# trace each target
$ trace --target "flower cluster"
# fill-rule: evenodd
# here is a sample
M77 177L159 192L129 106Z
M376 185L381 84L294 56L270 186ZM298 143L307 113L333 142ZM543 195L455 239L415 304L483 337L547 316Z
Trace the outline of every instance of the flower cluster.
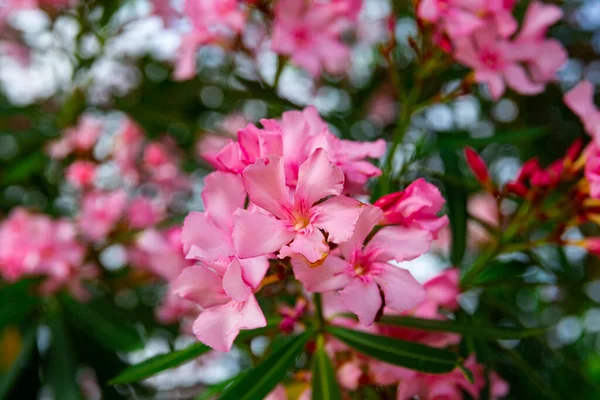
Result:
M232 0L185 0L182 15L188 21L189 31L182 36L179 54L174 75L176 79L183 80L191 78L196 74L196 51L203 45L220 45L228 48L235 47L239 41L257 50L264 42L270 41L270 49L276 53L289 58L293 64L304 69L316 77L323 71L333 74L343 73L349 65L350 55L348 45L342 41L342 34L350 30L358 18L358 14L362 6L362 0L301 1L289 0L282 0L275 2L272 9L265 5L259 5L252 1ZM169 24L179 14L164 0L154 0L154 11L158 14ZM272 27L264 26L264 17L270 18L274 15ZM251 32L258 32L260 40L252 45ZM270 39L266 35L266 30L272 31Z
M86 248L82 242L77 239L75 226L67 220L62 219L54 220L45 215L32 213L17 207L0 226L0 277L10 282L29 277L44 277L40 291L49 294L67 287L71 294L81 300L87 299L88 295L82 284L82 280L94 278L96 274L95 266L90 263L85 264Z
M504 92L507 86L520 93L528 95L541 93L547 83L553 80L558 69L566 62L567 53L558 40L546 38L548 28L562 17L562 11L558 6L545 4L537 1L531 3L526 11L524 20L520 28L512 12L517 1L497 1L421 0L418 5L418 16L423 23L432 25L439 42L451 53L457 61L472 69L474 73L473 78L475 82L486 84L493 99L498 99Z
M381 156L384 150L385 142L361 143L344 141L334 136L312 107L301 112L291 111L283 114L281 121L262 120L263 129L251 124L238 132L238 141L228 143L221 150L204 155L219 170L207 176L202 196L205 212L191 212L185 220L182 237L187 258L198 261L195 266L185 269L175 283L175 291L185 298L198 304L203 309L194 325L194 332L200 340L216 349L229 350L240 329L251 329L264 326L266 322L254 295L259 290L270 263L291 263L295 276L309 292L336 292L350 310L358 315L364 325L371 325L382 306L401 311L414 307L423 297L423 289L408 272L388 263L411 260L428 251L434 236L448 220L437 216L444 202L438 190L422 180L414 182L406 191L380 200L385 209L362 203L346 194L363 194L366 180L381 173L365 158Z

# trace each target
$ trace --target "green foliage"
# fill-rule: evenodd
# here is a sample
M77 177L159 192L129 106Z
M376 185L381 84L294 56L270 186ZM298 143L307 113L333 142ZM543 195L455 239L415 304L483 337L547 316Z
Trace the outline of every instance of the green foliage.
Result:
M312 400L337 400L342 398L334 369L324 346L324 337L320 334L317 338L316 346L316 350L313 356L312 381Z

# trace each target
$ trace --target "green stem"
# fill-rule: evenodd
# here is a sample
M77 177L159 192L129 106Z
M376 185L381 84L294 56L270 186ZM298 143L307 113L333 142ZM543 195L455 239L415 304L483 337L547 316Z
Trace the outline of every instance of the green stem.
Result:
M286 63L286 58L282 56L278 56L278 65L273 84L273 88L276 92L279 82L280 78L285 67Z
M479 256L472 265L470 269L466 271L461 280L461 286L464 290L470 287L475 279L488 265L491 260L493 260L498 253L498 242L494 241L493 243L489 245L487 249L482 253Z
M322 301L322 297L320 293L314 293L313 297L313 301L315 306L315 314L316 318L317 330L319 332L323 332L326 323L324 318L323 311Z

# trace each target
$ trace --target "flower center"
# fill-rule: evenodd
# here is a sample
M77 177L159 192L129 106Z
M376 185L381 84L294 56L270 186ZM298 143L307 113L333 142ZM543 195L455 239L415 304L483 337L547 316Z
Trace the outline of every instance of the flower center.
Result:
M492 69L497 69L500 63L498 54L495 52L487 50L485 50L481 52L481 59L482 63L486 65Z
M354 266L354 272L355 272L357 276L361 276L366 273L366 268L360 264L359 263L355 263Z

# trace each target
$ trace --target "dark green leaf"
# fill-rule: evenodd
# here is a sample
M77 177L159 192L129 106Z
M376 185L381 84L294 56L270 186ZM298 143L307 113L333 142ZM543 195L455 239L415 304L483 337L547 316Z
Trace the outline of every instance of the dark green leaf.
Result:
M74 355L69 340L68 334L64 326L62 315L55 311L48 318L48 324L51 334L51 344L47 354L47 363L45 368L46 378L54 394L54 398L64 400L81 400L82 397L75 379L76 373Z
M537 329L522 329L495 327L481 326L469 324L462 324L456 321L424 319L405 316L385 315L377 322L380 324L413 328L426 331L437 331L458 333L462 335L475 337L501 340L510 339L519 339L539 335L544 333L545 329L541 328Z
M450 133L443 133L438 135L437 144L438 148L445 151L461 149L465 147L471 147L478 149L493 143L506 144L511 144L529 141L545 136L549 132L541 127L531 127L527 128L514 130L503 132L498 132L493 136L482 138L475 138L471 137L470 133L462 131Z
M317 346L313 358L312 381L312 400L330 400L341 399L341 395L340 390L332 364L326 351L324 345L324 340L323 336L319 336L317 340Z
M10 390L29 360L32 354L36 341L36 334L37 326L33 326L28 329L23 338L21 349L16 359L6 374L0 376L0 399L5 399ZM2 333L0 329L0 334Z
M445 191L448 208L448 215L450 222L451 234L451 260L454 265L459 265L464 257L466 247L467 225L467 207L468 193L462 186L452 184L447 181ZM454 151L442 151L441 156L444 163L445 175L452 177L460 182L464 178L459 168L459 159Z
M302 352L307 342L314 332L307 331L302 334L291 339L288 345L273 353L261 363L240 376L233 384L226 389L220 399L223 400L248 400L261 399L268 395L273 389L284 377L287 372L295 363L297 358Z
M428 373L446 373L455 369L459 364L459 357L454 353L446 350L429 347L421 344L405 341L383 336L373 335L368 333L332 326L327 328L327 331L346 344L364 354L388 363Z
M25 280L17 283L0 288L0 330L2 330L6 325L18 323L24 319L34 307L38 304L39 300L37 297L32 296L29 292L31 281Z
M115 310L116 307L104 302L79 303L69 297L65 296L61 301L69 315L68 316L71 322L79 329L103 344L106 348L119 351L129 351L138 349L143 347L143 342L137 330L126 322L118 318L119 310Z
M531 366L518 354L515 351L498 346L498 348L503 350L507 354L514 364L522 373L522 377L534 385L543 396L548 399L559 400L561 397L552 390L550 383L544 382L535 369Z
M130 367L121 372L118 376L110 380L108 384L125 384L140 381L168 369L176 367L202 355L212 349L201 343L195 343L184 349L175 351L165 354L157 355ZM279 320L272 320L263 328L247 331L242 331L238 336L238 340L245 340L271 331L278 326Z
M489 266L476 277L472 285L475 286L483 286L492 285L496 283L511 281L514 281L521 278L526 269L531 264L520 261L512 260L513 261L506 262L492 261Z

